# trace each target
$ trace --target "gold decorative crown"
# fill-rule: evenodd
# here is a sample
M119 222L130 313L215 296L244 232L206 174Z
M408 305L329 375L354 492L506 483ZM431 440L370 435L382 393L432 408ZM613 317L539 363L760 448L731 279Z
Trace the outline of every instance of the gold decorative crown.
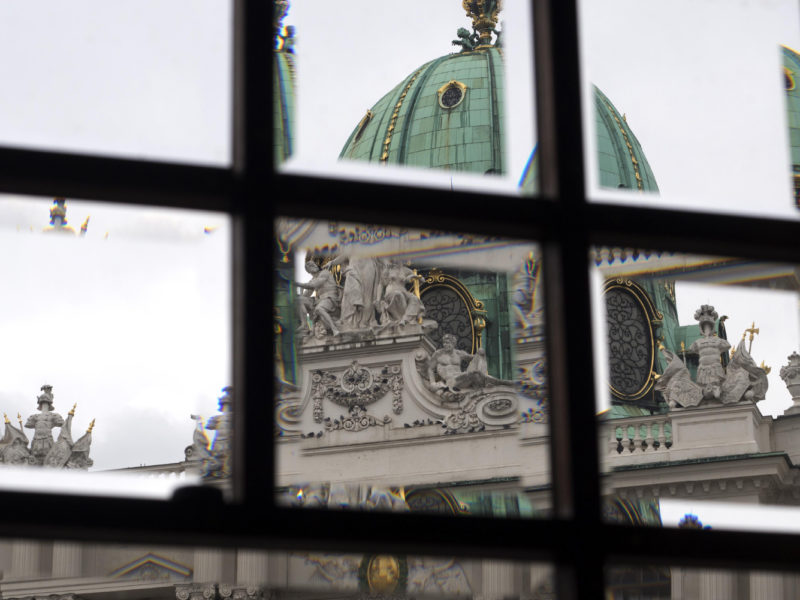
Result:
M498 15L503 7L503 0L462 0L462 6L465 11L467 16L472 20L473 27L478 33L480 37L480 46L491 46L491 32L496 28L498 20Z

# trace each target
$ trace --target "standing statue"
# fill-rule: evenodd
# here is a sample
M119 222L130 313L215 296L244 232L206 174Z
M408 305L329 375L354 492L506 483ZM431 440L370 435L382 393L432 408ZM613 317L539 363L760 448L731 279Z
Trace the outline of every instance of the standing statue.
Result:
M429 382L434 388L441 389L447 388L454 391L470 388L482 387L488 377L488 368L485 356L485 351L481 348L474 356L456 348L457 338L451 334L443 334L442 339L442 348L436 350L429 360L428 372ZM462 371L461 363L466 360L470 360L466 371Z
M45 458L55 443L52 432L54 428L64 426L64 419L60 414L53 412L53 401L52 386L44 385L40 388L43 393L37 397L37 409L41 412L30 416L25 424L25 428L34 429L34 435L31 444L31 453L38 465L43 465Z
M312 323L321 322L326 330L335 336L340 333L334 322L334 315L338 312L340 304L340 290L330 270L320 268L314 261L308 261L305 266L306 271L313 276L308 283L294 283L305 291L298 296L298 315L301 321L297 331L309 331L308 327L309 319ZM315 293L316 297L312 297L309 293Z
M514 274L513 281L512 310L518 330L524 331L532 328L541 315L542 310L540 264L532 253Z
M382 264L380 260L374 257L353 257L346 255L340 255L325 265L325 269L331 269L336 266L344 264L343 273L344 281L339 324L342 331L354 331L368 329L378 325L376 311L382 292L380 279L382 271Z
M231 473L232 443L232 418L233 386L226 386L223 390L223 395L217 400L220 414L209 418L205 429L215 431L215 436L210 448L204 471L204 477L211 478L222 478L229 477Z
M657 378L654 388L662 394L671 409L680 406L686 408L697 406L704 401L721 401L724 405L745 401L756 402L765 398L768 384L766 371L757 365L751 356L743 338L726 368L722 365L721 354L730 348L730 343L712 334L717 315L713 306L703 305L695 312L695 317L700 323L700 328L703 335L690 346L688 352L697 354L699 358L696 381L692 381L689 371L684 362L675 354L665 349L663 345L659 344L660 350L669 361L664 373Z
M379 304L379 309L381 316L381 325L398 325L403 326L409 323L417 322L421 323L425 313L425 308L419 296L406 289L407 284L424 279L414 271L398 263L389 263L383 270L382 281L385 287L382 299Z
M704 399L721 399L721 385L725 377L725 371L721 362L721 354L729 352L730 344L725 340L714 336L714 327L718 314L711 305L703 305L695 312L694 319L699 321L702 337L694 341L690 347L688 352L695 353L699 356L699 365L697 370L696 383L702 387Z

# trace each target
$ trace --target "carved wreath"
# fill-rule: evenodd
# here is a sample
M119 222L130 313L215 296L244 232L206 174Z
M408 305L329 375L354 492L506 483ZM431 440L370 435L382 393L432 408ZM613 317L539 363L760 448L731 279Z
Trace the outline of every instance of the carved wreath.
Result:
M391 392L393 396L392 407L395 414L403 413L402 392L404 383L399 365L386 365L379 369L369 369L354 361L340 376L320 370L312 372L312 393L314 422L323 423L324 415L323 401L328 400L351 411L355 407L364 407L381 399Z

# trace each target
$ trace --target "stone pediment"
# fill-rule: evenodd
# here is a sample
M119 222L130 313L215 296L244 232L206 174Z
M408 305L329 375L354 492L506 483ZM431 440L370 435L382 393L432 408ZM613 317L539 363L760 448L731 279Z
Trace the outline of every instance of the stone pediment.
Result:
M108 577L115 578L141 580L185 580L191 578L193 572L191 568L152 553L149 553L139 558L119 567L110 573Z

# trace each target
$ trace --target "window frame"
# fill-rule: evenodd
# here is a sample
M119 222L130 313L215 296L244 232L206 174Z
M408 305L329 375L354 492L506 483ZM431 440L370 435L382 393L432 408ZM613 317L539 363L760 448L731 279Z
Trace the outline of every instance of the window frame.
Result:
M274 549L321 549L335 551L381 551L547 561L555 564L559 599L604 598L604 567L610 564L660 564L730 568L800 570L794 558L800 535L640 528L603 523L600 513L600 479L590 337L589 248L593 244L654 248L800 263L800 223L748 217L591 204L585 188L577 0L532 0L542 195L531 199L501 198L509 212L487 210L487 194L417 189L371 183L279 174L272 169L272 77L271 3L261 0L234 0L233 166L226 169L0 147L0 192L33 195L58 195L134 205L155 205L227 212L233 219L234 381L236 393L233 501L226 503L206 489L194 489L168 502L1 492L0 534L4 536L108 542L235 546ZM546 334L551 400L551 463L554 515L550 520L457 519L432 515L365 513L285 509L274 504L274 449L262 432L274 430L269 365L273 359L271 312L262 308L272 304L272 225L275 215L382 223L414 227L440 221L447 229L531 239L543 244L547 309ZM55 503L59 521L40 517L52 513Z

